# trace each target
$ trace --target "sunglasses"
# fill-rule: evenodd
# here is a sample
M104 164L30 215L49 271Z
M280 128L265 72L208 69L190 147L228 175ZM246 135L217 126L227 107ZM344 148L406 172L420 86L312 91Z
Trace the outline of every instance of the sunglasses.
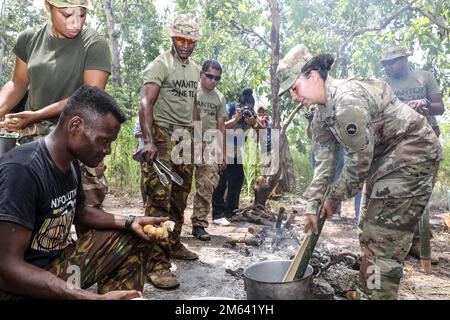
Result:
M383 61L382 64L384 66L391 66L393 65L402 59L404 57L397 57L399 58L390 59L392 60Z
M221 76L216 76L212 74L204 72L203 73L208 79L213 80L213 79L217 81L218 83L221 79Z
M178 45L189 45L187 46L193 45L197 42L194 40L181 37L174 37L174 42Z

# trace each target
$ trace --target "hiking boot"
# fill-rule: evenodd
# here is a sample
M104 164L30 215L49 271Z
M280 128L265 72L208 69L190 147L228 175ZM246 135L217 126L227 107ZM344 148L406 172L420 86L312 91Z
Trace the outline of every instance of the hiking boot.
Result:
M194 236L198 239L202 241L209 241L211 238L207 231L206 231L204 227L198 226L194 226L192 231L192 235Z
M180 242L179 243L172 246L170 250L170 257L183 260L195 260L199 258L198 254L194 252L189 250Z
M413 244L408 254L409 255L420 260L421 259L420 254L420 243L413 243ZM436 254L432 251L431 254L431 263L432 265L436 265L439 264L439 259Z
M147 277L150 282L157 288L162 289L169 290L178 288L180 284L175 273L172 272L168 269L161 269L163 270L159 270L152 272L148 273Z
M215 224L223 226L229 226L230 224L230 222L225 218L221 218L219 219L214 219L213 222Z

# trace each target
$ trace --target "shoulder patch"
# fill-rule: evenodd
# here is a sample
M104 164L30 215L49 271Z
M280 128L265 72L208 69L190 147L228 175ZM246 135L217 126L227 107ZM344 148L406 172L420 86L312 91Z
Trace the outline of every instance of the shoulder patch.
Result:
M358 126L354 123L348 123L346 126L346 131L348 135L353 136L357 134L358 132Z

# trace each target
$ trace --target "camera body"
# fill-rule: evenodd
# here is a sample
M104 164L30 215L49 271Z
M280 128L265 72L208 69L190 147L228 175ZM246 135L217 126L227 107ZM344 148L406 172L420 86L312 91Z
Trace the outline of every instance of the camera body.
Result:
M243 117L246 118L253 116L256 117L256 112L252 109L247 106L245 106L242 110Z

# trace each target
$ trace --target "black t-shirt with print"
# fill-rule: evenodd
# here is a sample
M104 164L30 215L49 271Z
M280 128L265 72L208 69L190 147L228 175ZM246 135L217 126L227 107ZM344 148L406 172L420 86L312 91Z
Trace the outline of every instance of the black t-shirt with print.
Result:
M40 139L16 148L7 153L0 158L0 221L12 222L32 230L32 237L24 257L25 261L40 267L48 266L54 258L60 255L71 241L70 234L70 229L74 219L77 204L83 203L85 198L82 188L79 167L76 161L72 162L71 170L67 173L61 172L52 159L46 146L44 139Z

